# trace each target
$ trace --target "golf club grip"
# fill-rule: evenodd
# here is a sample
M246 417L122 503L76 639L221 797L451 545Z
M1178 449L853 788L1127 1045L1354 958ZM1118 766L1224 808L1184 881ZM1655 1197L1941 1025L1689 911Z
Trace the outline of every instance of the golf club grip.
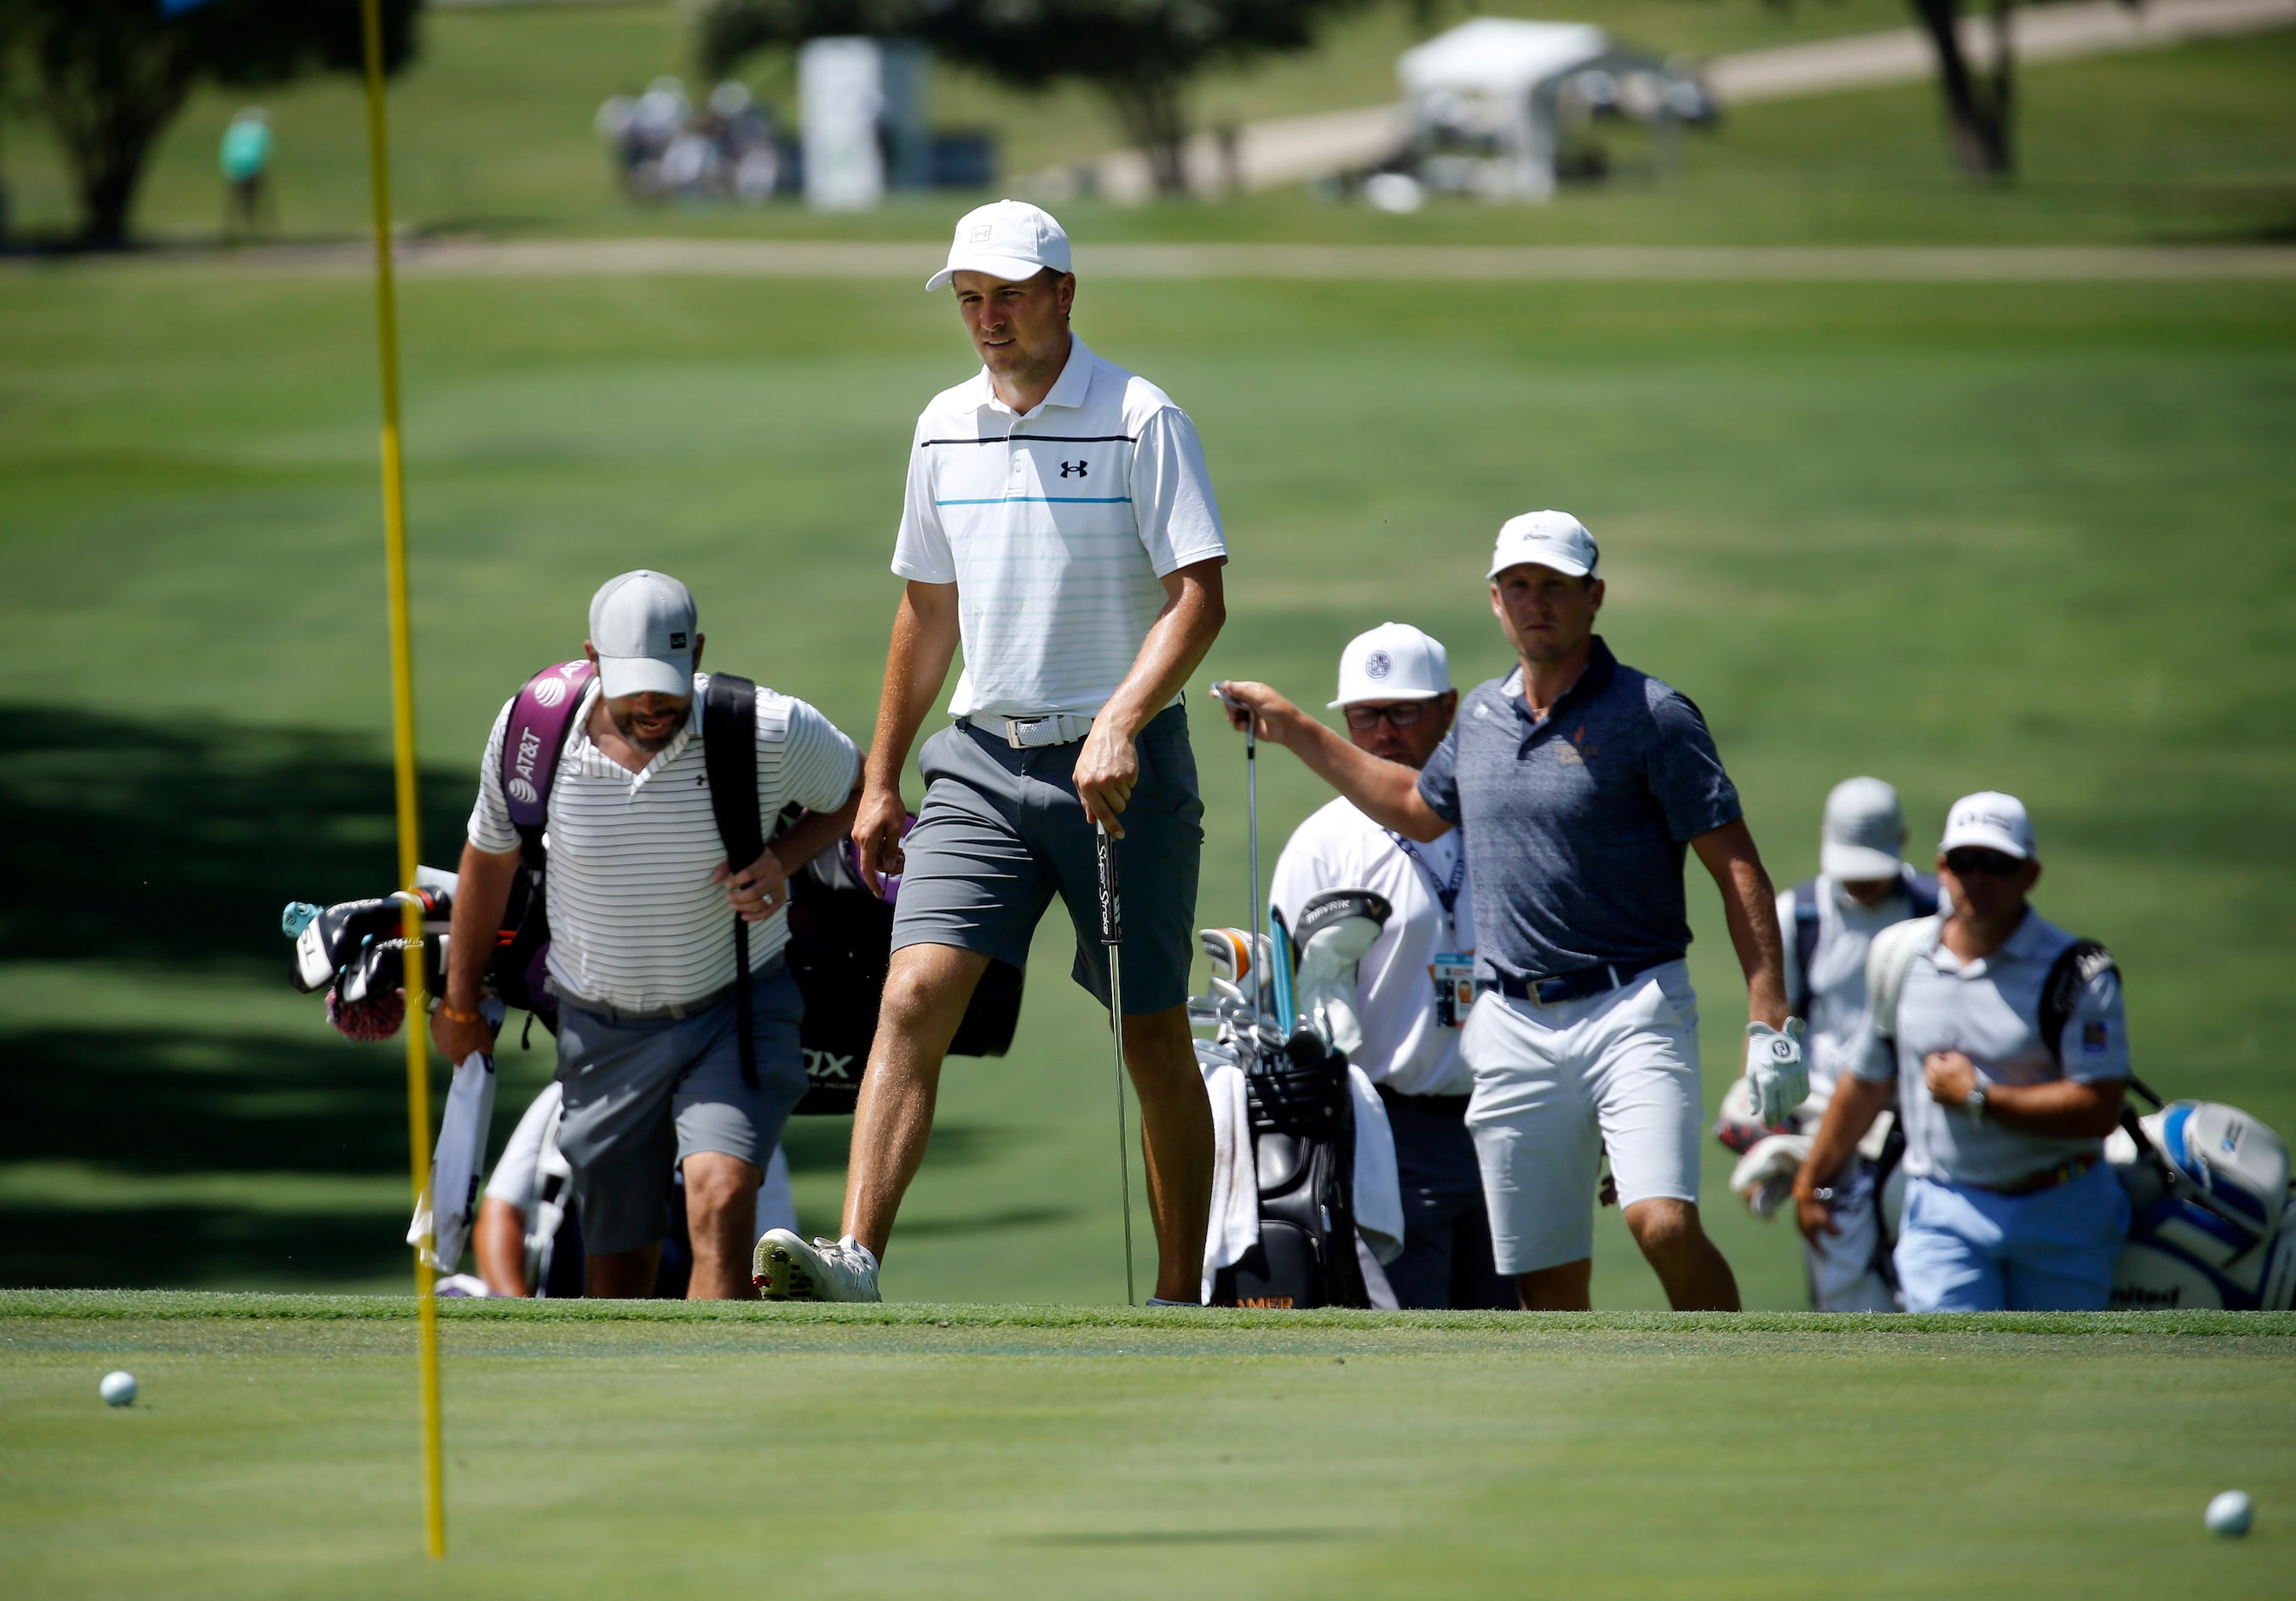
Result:
M1114 948L1122 942L1120 891L1113 841L1104 825L1095 825L1095 842L1098 878L1101 943Z

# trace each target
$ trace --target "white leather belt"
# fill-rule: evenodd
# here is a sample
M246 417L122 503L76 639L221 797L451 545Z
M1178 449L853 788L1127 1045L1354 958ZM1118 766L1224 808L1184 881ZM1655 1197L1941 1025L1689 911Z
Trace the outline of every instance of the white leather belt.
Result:
M1012 718L993 714L978 714L964 719L972 726L1002 738L1013 749L1031 749L1061 745L1082 740L1090 733L1094 718L1081 714L1054 714L1035 718Z

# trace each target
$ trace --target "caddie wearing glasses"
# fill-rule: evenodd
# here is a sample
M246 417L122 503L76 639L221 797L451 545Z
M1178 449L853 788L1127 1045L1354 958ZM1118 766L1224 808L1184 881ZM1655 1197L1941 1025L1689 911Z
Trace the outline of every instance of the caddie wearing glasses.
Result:
M2130 1070L2119 976L2108 952L2044 920L2027 899L2042 870L2026 809L2014 796L1980 792L1955 803L1939 849L1937 870L1948 905L1938 915L1897 925L1875 937L1866 978L1874 1033L1866 1054L1841 1081L1794 1189L1800 1227L1813 1240L1833 1227L1827 1186L1898 1086L1907 1184L1895 1261L1907 1311L2103 1310L2130 1217L2125 1192L2102 1157L2103 1140L2117 1126Z
M1513 518L1501 528L1488 575L1490 605L1520 661L1515 672L1468 692L1451 732L1419 771L1352 746L1263 684L1216 687L1374 820L1419 843L1460 831L1475 908L1477 998L1460 1041L1473 1080L1466 1121L1478 1153L1497 1269L1513 1277L1526 1310L1588 1307L1599 1156L1606 1147L1625 1220L1677 1310L1734 1310L1741 1304L1732 1269L1704 1232L1697 1204L1702 1112L1695 996L1688 981L1685 861L1693 850L1718 886L1732 941L1749 985L1748 1078L1765 1123L1778 1124L1808 1093L1797 1022L1789 1019L1775 893L1702 716L1686 695L1617 660L1593 627L1606 594L1595 539L1575 516L1546 510Z
M1393 913L1356 965L1361 1045L1349 1054L1382 1096L1394 1140L1406 1226L1402 1253L1383 1265L1397 1305L1408 1308L1514 1308L1515 1287L1496 1269L1475 1149L1464 1122L1472 1080L1459 1050L1460 1028L1470 1008L1474 919L1460 830L1422 843L1385 828L1343 797L1324 806L1294 831L1275 867L1270 899L1295 928L1308 899L1325 890L1365 889L1386 898ZM1458 702L1444 645L1415 627L1390 621L1351 640L1341 653L1335 710L1343 710L1349 743L1374 756L1420 770L1450 729Z

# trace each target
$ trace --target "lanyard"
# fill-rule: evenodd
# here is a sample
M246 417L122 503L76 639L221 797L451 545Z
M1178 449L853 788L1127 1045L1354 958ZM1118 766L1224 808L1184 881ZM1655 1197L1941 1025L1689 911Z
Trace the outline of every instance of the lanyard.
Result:
M1383 831L1418 868L1439 901L1456 938L1455 907L1464 884L1466 865L1464 837L1457 841L1454 866L1447 884L1438 880L1430 864L1410 840L1392 831Z

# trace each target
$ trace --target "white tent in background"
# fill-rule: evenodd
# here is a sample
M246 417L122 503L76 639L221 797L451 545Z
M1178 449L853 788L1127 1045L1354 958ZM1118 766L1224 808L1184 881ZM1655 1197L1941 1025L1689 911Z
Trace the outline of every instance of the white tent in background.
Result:
M1566 89L1586 103L1576 109L1628 115L1642 120L1699 120L1710 114L1710 104L1698 85L1658 59L1619 45L1603 29L1592 25L1485 17L1469 21L1403 53L1397 66L1424 175L1439 189L1468 189L1496 198L1548 199L1555 187L1562 104Z

